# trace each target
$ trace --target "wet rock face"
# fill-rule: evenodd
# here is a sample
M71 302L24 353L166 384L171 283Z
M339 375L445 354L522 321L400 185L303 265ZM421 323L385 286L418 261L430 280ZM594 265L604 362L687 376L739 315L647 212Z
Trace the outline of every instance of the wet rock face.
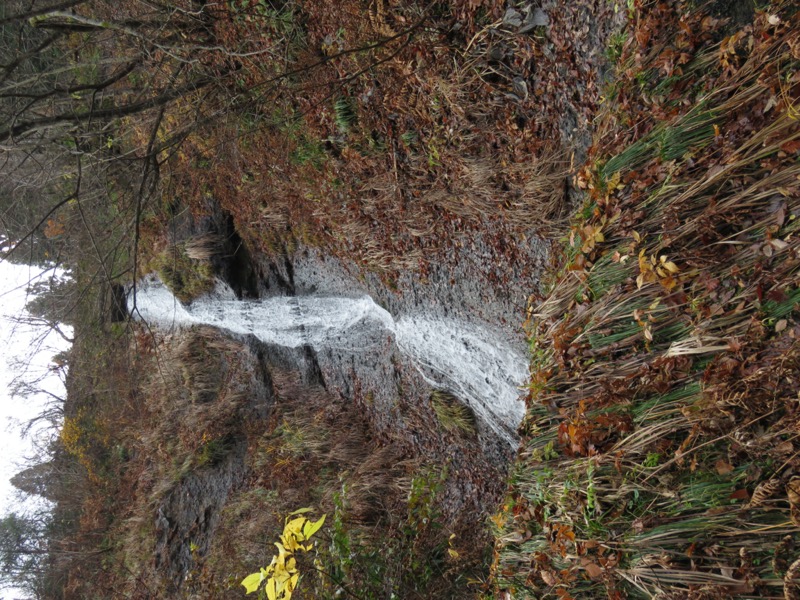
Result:
M756 3L751 0L716 0L711 2L709 7L712 14L721 18L729 18L731 22L723 29L732 31L736 28L752 23L756 8Z
M112 284L110 291L111 300L110 305L110 320L112 323L125 321L128 317L126 289L122 284Z
M524 357L527 350L521 324L529 293L536 288L549 259L548 242L532 233L525 240L513 239L497 224L487 223L485 228L453 240L447 253L427 266L424 273L412 272L402 274L390 285L375 273L365 272L353 263L325 255L319 250L301 247L277 256L252 255L235 232L230 218L215 209L201 222L184 228L196 236L202 226L226 238L226 251L222 253L217 271L241 298L284 296L339 296L353 298L367 294L395 318L421 314L483 328ZM401 407L407 404L416 408L428 402L431 386L392 344L391 335L386 331L385 339L360 352L347 348L269 349L270 359L282 368L292 363L300 372L305 383L321 385L349 400L359 402L369 396L366 408L378 433L388 437L407 428ZM511 449L502 447L488 428L479 427L480 444L496 464L505 464ZM412 435L422 447L432 442L416 432ZM422 411L428 416L431 407L425 406Z
M267 365L283 365L302 372L305 358L300 353L296 356L269 349L247 339L244 344L233 346L218 359L226 363L217 373L230 373L231 377L201 404L194 403L192 394L174 399L173 414L163 417L172 420L181 418L180 427L193 427L182 420L188 417L195 427L207 427L209 421L216 421L217 427L227 431L213 451L197 454L191 469L181 474L179 478L159 500L152 515L155 534L153 553L153 572L156 584L162 591L155 597L173 597L197 564L197 558L205 555L212 543L220 514L230 495L242 482L247 475L247 427L265 427L275 401L275 391ZM307 378L314 379L313 368ZM190 340L191 333L182 335ZM235 373L230 369L235 362Z
M177 591L195 564L193 552L203 555L207 552L219 519L219 514L227 499L231 488L243 478L245 471L244 461L247 443L242 439L234 442L229 454L220 464L191 473L172 490L157 509L155 520L156 542L154 550L155 571L161 574L169 591Z
M196 236L210 235L221 241L219 249L210 259L216 273L229 284L239 298L259 298L259 287L263 281L269 281L269 275L255 271L257 265L235 228L233 218L222 210L215 202L209 201L204 216L194 219L188 209L178 211L171 221L169 229L171 244L178 244ZM280 287L283 282L277 281L270 281L273 286Z
M213 213L202 222L184 228L190 236L210 232L225 236L226 248L216 265L218 274L227 281L240 298L268 298L274 296L339 296L351 298L368 295L396 319L419 314L484 328L525 357L526 344L520 324L529 292L534 289L549 257L545 241L531 235L526 242L507 239L491 228L453 242L450 254L432 263L425 273L406 273L390 285L376 274L360 270L356 265L305 247L276 257L250 254L242 244L225 215ZM515 450L485 423L478 421L476 434L469 436L444 430L438 422L431 403L432 386L398 349L390 331L376 335L368 349L292 347L271 346L248 337L246 361L253 361L252 371L261 370L262 388L250 397L271 399L269 372L273 370L296 373L305 386L322 387L338 398L355 404L370 424L372 439L381 444L398 446L405 455L449 470L442 496L442 519L479 530L486 515L494 510L504 490L505 472ZM246 447L238 441L224 461L207 467L179 482L161 504L156 517L157 532L156 561L170 585L177 589L195 564L190 545L202 556L211 543L221 510L232 492L246 477ZM515 245L514 260L507 260L497 251L505 245ZM267 409L264 400L254 414L266 424Z
M455 247L449 257L432 265L423 278L417 273L403 274L392 288L375 273L363 272L354 264L325 255L316 249L302 248L278 259L256 257L259 272L276 274L272 278L291 282L290 291L297 295L370 296L397 319L405 315L422 313L487 328L523 356L527 356L527 345L521 326L528 295L535 288L549 258L546 242L534 237L519 249L524 258L513 263L500 261L494 253L492 231L487 231ZM501 497L507 467L515 451L484 423L479 422L477 437L466 439L442 431L431 406L430 396L433 388L397 349L388 333L386 338L363 352L353 352L343 348L319 349L313 356L323 384L331 392L359 406L370 421L375 437L388 443L400 439L409 454L439 465L447 464L450 474L443 491L443 519L460 519L463 514L471 514L477 528L481 519L495 508ZM261 284L261 297L286 293L271 284Z

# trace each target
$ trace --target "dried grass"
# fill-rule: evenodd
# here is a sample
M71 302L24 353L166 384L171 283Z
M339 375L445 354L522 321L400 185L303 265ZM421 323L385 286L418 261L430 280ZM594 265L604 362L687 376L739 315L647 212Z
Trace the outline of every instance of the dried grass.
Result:
M187 256L191 259L201 261L208 261L221 254L224 244L224 237L215 234L207 233L206 234L198 235L192 237L183 242L183 246Z
M747 50L742 66L731 72L719 72L720 47L711 45L684 71L689 91L694 77L703 77L706 87L701 107L675 111L640 137L584 170L593 204L573 228L566 266L546 300L531 310L530 332L536 340L531 403L524 427L528 432L513 477L513 504L498 518L500 550L495 570L499 588L516 589L520 598L550 598L554 590L541 582L587 597L621 594L649 597L736 595L773 598L785 584L773 557L784 552L783 539L791 529L796 500L779 492L781 484L800 466L791 384L800 375L800 349L796 292L800 284L800 247L790 215L800 215L800 165L795 158L800 125L792 111L797 98L781 97L782 80L797 68L796 31L787 25ZM676 277L646 271L669 260L680 266ZM756 27L771 29L761 17ZM616 134L607 124L606 140Z
M474 435L476 432L477 423L475 414L468 406L464 404L454 395L444 390L435 390L430 397L430 401L439 423L444 429L452 433L459 432L468 435Z

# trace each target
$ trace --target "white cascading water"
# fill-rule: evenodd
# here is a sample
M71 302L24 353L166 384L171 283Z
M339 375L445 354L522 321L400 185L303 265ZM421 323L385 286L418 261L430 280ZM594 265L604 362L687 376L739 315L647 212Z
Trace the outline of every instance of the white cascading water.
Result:
M451 319L414 315L401 316L397 320L368 296L355 298L315 296L274 297L255 301L238 300L230 288L221 282L214 293L194 301L189 307L183 306L160 281L154 278L137 287L135 316L162 327L198 325L210 325L243 335L251 334L266 343L292 348L309 345L316 350L337 349L352 352L363 352L380 343L391 333L400 352L406 356L430 385L451 391L460 398L503 439L514 446L517 442L514 433L524 414L524 404L520 396L520 387L525 383L528 372L527 360L498 336L485 328Z

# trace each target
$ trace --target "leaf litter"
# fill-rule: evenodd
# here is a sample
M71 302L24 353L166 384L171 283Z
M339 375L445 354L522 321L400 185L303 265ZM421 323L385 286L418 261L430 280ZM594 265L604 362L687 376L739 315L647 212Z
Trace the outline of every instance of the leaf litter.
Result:
M618 40L616 74L603 88L603 101L594 118L595 139L573 183L585 191L585 201L564 241L562 259L548 295L529 308L528 330L532 349L532 374L524 437L511 477L506 504L492 520L498 531L492 577L496 591L518 598L800 598L800 563L795 550L800 511L800 395L800 244L797 218L800 213L800 25L795 4L781 1L755 12L752 23L740 27L714 13L678 2L629 3L627 28Z

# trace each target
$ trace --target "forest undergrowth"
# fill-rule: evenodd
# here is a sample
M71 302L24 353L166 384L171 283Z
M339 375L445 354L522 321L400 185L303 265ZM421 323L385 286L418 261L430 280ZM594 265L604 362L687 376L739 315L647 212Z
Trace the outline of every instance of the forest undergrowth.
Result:
M756 11L752 23L743 25L683 3L636 4L630 24L617 41L617 75L607 87L588 161L575 178L587 197L563 244L563 261L547 295L530 305L527 323L532 355L532 375L523 442L510 481L510 493L502 510L493 518L497 540L493 572L497 592L513 598L800 598L800 563L796 550L800 520L800 415L798 411L800 242L797 236L800 202L800 31L796 5L785 1Z

